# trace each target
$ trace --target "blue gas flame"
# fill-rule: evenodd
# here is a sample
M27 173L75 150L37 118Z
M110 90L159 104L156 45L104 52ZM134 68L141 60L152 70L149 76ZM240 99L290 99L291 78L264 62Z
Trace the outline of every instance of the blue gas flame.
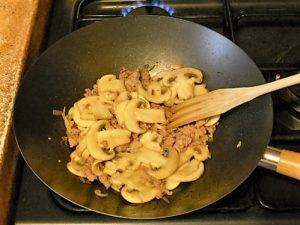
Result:
M127 16L130 12L137 8L145 6L154 6L160 8L164 10L171 16L175 13L175 9L169 5L160 0L152 0L150 4L146 2L137 1L133 4L127 7L128 8L123 8L121 11L121 13L123 16Z

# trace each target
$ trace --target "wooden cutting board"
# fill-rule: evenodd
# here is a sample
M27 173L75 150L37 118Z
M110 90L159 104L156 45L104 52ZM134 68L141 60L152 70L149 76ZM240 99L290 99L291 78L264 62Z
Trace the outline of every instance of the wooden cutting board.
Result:
M13 188L15 169L18 152L17 148L13 148L11 133L12 111L16 94L25 66L33 60L38 54L43 38L45 27L51 4L51 0L0 0L0 224L6 224L7 222L11 196Z

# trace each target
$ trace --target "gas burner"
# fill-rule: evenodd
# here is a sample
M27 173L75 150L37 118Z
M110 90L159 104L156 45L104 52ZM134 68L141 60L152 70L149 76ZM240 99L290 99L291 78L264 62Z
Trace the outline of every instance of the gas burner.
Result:
M133 15L158 15L169 16L169 13L165 10L161 8L154 6L144 6L136 8L128 13L128 16Z
M152 0L150 1L138 1L131 5L127 7L122 9L121 12L123 16L132 15L160 15L171 16L174 14L175 10L175 9L162 1L158 0Z

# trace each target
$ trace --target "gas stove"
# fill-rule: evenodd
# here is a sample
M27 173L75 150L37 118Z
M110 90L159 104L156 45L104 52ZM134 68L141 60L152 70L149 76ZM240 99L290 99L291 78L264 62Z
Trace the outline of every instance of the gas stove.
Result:
M54 0L45 49L64 36L91 23L104 21L112 18L135 15L154 14L177 17L207 26L230 39L243 49L255 62L261 70L267 81L272 81L280 77L287 76L300 70L300 1L230 0L209 0L205 1L189 0L158 1L90 0ZM300 182L274 173L258 167L254 172L244 183L228 196L213 205L198 211L181 216L160 220L129 220L100 215L72 204L52 192L37 179L20 158L20 176L17 193L15 197L15 206L11 219L12 224L106 224L156 224L160 223L171 224L281 224L300 224ZM270 145L293 150L300 150L300 90L297 86L276 92L272 95L274 103L274 126Z

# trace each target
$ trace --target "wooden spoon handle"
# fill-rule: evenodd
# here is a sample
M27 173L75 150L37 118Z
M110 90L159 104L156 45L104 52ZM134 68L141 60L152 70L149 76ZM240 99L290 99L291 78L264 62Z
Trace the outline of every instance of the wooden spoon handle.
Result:
M253 96L257 97L274 91L291 86L298 84L300 84L300 73L281 79L268 83L250 88L252 93L253 93Z
M264 154L259 164L261 166L268 169L273 170L281 174L300 180L300 153L287 150L283 149L273 148L275 147L268 146L266 149Z
M300 180L300 153L295 152L287 150L282 150L281 152L280 159L277 166L276 172L277 172L284 175L295 178L299 180Z

